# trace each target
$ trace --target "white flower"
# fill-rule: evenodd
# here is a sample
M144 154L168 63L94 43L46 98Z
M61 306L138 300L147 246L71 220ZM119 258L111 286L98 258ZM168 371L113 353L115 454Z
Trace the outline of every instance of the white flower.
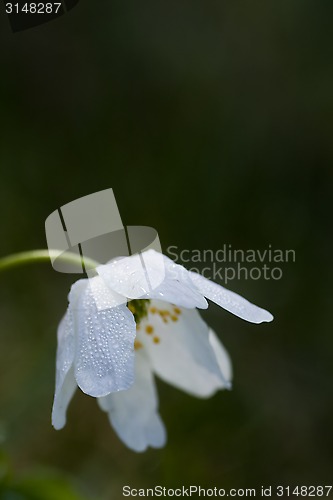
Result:
M241 318L254 323L270 321L274 318L269 312L254 305L243 298L195 273L189 272L166 257L152 250L148 250L142 254L115 260L97 268L98 276L77 281L71 288L68 309L58 328L58 340L56 386L52 416L52 424L57 430L65 426L67 407L78 385L85 393L97 398L101 408L108 413L109 419L116 432L128 447L136 451L143 451L149 446L162 447L166 440L166 432L158 412L158 401L154 379L155 374L165 381L197 397L209 397L219 389L230 388L232 375L231 364L227 352L215 334L201 318L196 308L208 308L207 298ZM145 264L144 269L140 264L142 257ZM134 300L127 306L127 300ZM136 325L134 315L139 320Z

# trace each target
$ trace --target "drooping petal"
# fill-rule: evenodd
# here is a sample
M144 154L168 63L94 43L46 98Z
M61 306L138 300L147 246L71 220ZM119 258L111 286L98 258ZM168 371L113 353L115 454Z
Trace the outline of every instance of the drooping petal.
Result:
M209 341L213 349L220 369L226 382L228 388L231 388L232 374L232 365L230 357L227 351L220 340L212 329L209 329Z
M228 311L245 320L254 323L269 322L273 320L273 316L268 311L257 306L247 300L241 296L207 279L198 273L190 272L191 277L193 282L199 291L207 298Z
M81 280L73 285L70 295L70 303L73 310L76 339L75 370L75 377L79 386L85 393L95 397L105 396L111 392L128 389L134 381L134 351L135 323L133 315L124 304L119 304L119 297L107 288L99 276L88 280ZM76 293L79 287L81 293Z
M209 339L209 328L200 316L197 310L181 309L160 301L152 300L148 318L142 320L136 337L142 344L144 349L148 354L155 373L163 380L189 393L199 397L207 397L213 394L216 390L229 387L229 381L224 378L214 351Z
M169 277L171 276L166 275L166 279L157 287L143 297L149 299L154 299L172 303L178 306L191 309L196 308L204 309L208 308L208 304L205 298L194 289L187 275L183 273L182 269L175 268L174 271L175 277L178 274L183 276L182 280Z
M144 451L149 446L156 448L163 447L166 441L166 433L164 425L158 413L158 398L153 375L149 362L144 353L140 350L135 353L135 380L133 385L128 390L110 394L98 400L100 407L108 413L110 422L120 439L130 448L135 451L140 452Z
M167 257L151 249L141 254L114 260L103 266L99 266L97 269L98 274L103 278L108 287L118 293L131 299L157 299L173 303L181 307L194 308L196 307L206 309L208 305L206 300L193 284L188 271L183 267L177 264Z
M69 307L67 312L61 321L58 328L58 341L56 365L56 387L52 412L52 423L55 429L60 429L66 425L66 414L67 408L77 386L74 376L73 365L75 350L75 344L73 324L72 313Z

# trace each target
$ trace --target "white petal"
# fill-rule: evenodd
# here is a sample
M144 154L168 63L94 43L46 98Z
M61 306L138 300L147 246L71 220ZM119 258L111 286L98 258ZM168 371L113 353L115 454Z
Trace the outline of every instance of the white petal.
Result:
M66 413L68 405L74 393L77 386L74 376L73 367L74 356L75 352L73 324L71 312L69 308L60 323L58 329L58 342L56 366L56 387L52 413L52 423L55 429L60 429L66 425Z
M229 387L229 382L224 377L212 347L209 340L209 328L200 316L197 310L182 309L180 315L174 312L178 308L173 308L170 304L153 300L151 304L150 311L147 319L142 320L138 332L137 337L143 345L143 349L148 352L155 373L161 378L167 382L189 393L199 397L207 397L213 394L218 389ZM155 309L162 311L169 311L169 316L150 312Z
M174 275L181 274L183 279L172 278L167 274L163 283L142 298L155 299L171 303L181 307L189 308L190 309L197 308L204 309L208 308L208 304L205 298L194 288L188 276L182 272L184 268L180 269L174 268Z
M222 373L224 378L231 389L232 373L232 365L230 357L227 351L213 330L209 328L209 341L213 349L220 369Z
M105 265L99 266L95 269L103 279L109 288L121 295L131 299L135 299L140 297L148 292L150 288L149 282L141 256L137 254L132 256L116 259Z
M171 259L151 249L139 255L135 255L115 260L103 266L98 266L97 271L104 280L108 287L118 293L131 299L145 298L158 299L173 303L181 307L194 308L207 308L208 304L204 297L193 284L188 271L183 267L174 263Z
M269 322L273 320L273 316L268 311L257 306L248 301L244 298L237 294L207 279L198 273L190 272L191 277L193 282L197 288L205 297L214 302L228 311L245 320L254 323Z
M180 307L191 308L201 308L206 309L208 304L203 295L193 285L189 272L182 266L175 263L167 257L151 249L142 254L149 277L159 272L159 267L163 265L165 275L164 279L159 285L154 287L146 294L145 298L155 299L175 304Z
M106 287L100 277L96 277L89 280L81 280L73 285L70 295L71 305L73 309L76 338L75 377L79 386L83 392L95 397L105 396L111 392L127 389L134 381L134 351L135 323L133 315L125 305L118 305L118 296L113 296L112 292ZM97 304L105 304L110 308L100 310ZM76 294L76 287L80 289Z
M164 446L166 441L166 432L162 421L157 411L158 405L158 399L153 375L148 361L144 353L137 351L135 357L135 381L130 389L118 393L114 393L99 399L98 401L101 408L108 413L110 422L120 439L130 448L135 451L140 452L144 451L148 446L159 448Z

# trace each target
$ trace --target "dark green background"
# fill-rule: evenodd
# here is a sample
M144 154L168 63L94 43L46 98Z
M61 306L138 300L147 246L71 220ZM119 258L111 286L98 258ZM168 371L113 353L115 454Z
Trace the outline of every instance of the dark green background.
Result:
M333 4L329 1L288 0L272 1L175 0L161 1L83 0L63 18L13 36L3 10L0 17L1 56L0 103L1 117L0 168L1 255L45 246L44 221L60 205L98 190L113 187L124 223L153 226L158 230L164 250L170 245L188 248L219 250L225 243L243 249L267 248L296 249L296 263L285 264L281 281L234 280L229 287L274 312L275 322L259 326L248 324L213 305L203 315L221 337L234 360L234 391L219 393L210 400L200 401L159 382L161 412L170 436L165 449L137 455L121 444L93 399L78 393L70 407L67 427L58 433L49 425L53 394L57 323L65 310L71 277L54 272L47 263L1 274L0 425L1 448L13 465L14 482L23 475L61 475L86 498L120 500L122 486L145 487L160 484L171 488L182 484L243 488L265 485L332 484L333 447L332 404L332 225L333 39L332 32ZM40 496L6 496L2 498L50 498L36 487ZM68 498L48 484L55 500Z

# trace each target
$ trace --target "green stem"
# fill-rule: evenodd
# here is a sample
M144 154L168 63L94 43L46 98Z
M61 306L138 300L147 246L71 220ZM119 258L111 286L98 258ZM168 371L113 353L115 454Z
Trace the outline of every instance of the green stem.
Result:
M59 256L59 251L55 250L43 250L35 250L17 253L1 258L0 259L0 272L24 265L37 262L50 262L50 259L56 257L64 262L75 264L82 269L82 258L78 255L70 252L66 252ZM86 267L93 268L97 267L99 263L89 258L84 257L84 263Z

